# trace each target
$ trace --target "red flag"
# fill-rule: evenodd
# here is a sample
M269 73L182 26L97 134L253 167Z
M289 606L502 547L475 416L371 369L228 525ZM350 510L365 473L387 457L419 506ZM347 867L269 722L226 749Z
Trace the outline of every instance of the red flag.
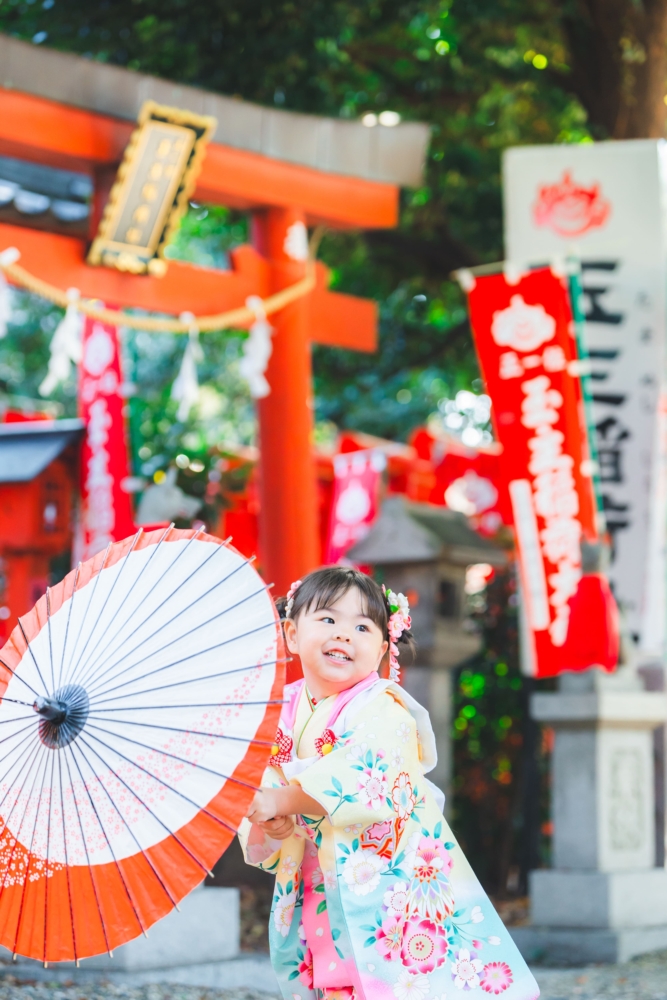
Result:
M83 355L79 377L79 412L88 429L82 450L82 504L79 545L79 558L85 560L106 547L109 542L121 540L135 531L129 494L121 487L128 474L128 460L123 411L124 403L121 393L122 373L117 327L86 318L83 333Z
M377 514L378 494L381 473L386 464L385 456L378 450L359 451L336 455L334 459L334 483L329 534L326 552L326 563L335 563L357 542L367 534Z
M496 434L503 447L501 470L508 484L517 540L521 580L537 676L550 676L569 669L582 669L592 663L574 662L572 643L568 642L572 605L582 578L581 541L595 542L598 537L592 463L589 450L573 322L566 279L543 267L510 284L502 273L476 278L469 292L470 315L480 362L493 405ZM606 627L606 620L597 622L594 615L589 624L590 629Z

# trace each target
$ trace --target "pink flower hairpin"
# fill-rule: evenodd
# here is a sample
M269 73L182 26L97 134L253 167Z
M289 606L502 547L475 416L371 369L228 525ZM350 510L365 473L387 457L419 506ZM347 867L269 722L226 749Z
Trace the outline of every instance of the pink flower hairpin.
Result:
M403 632L410 629L411 625L409 602L403 593L397 594L383 586L383 590L391 613L388 622L388 630L390 641L389 651L390 655L390 680L400 684L400 666L398 660L399 652L397 642Z
M302 584L302 580L298 580L293 582L287 594L287 602L285 608L285 618L287 619L291 617L291 613L293 609L296 593L298 589Z

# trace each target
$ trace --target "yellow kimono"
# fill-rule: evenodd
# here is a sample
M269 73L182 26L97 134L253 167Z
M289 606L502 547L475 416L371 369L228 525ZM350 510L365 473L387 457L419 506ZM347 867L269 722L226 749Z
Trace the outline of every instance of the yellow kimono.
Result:
M435 741L427 712L396 684L373 675L347 691L312 706L303 681L288 686L272 759L262 783L274 787L295 782L326 811L325 817L298 817L296 834L281 842L270 839L261 829L245 820L239 834L247 861L277 876L269 933L272 961L285 1000L315 1000L326 989L350 997L352 987L360 1000L436 1000L504 994L504 1000L533 1000L540 995L537 984L461 851L442 813L444 798L424 775L436 765Z

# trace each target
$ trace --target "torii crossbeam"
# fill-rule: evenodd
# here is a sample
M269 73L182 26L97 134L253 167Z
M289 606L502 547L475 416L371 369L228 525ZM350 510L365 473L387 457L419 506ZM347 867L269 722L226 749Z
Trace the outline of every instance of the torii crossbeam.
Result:
M345 228L391 227L397 223L399 186L419 184L428 135L427 126L413 124L367 129L361 124L267 109L0 36L0 154L54 167L83 171L93 177L95 190L91 240L140 107L146 98L217 117L218 129L207 151L195 194L197 200L247 209L253 212L253 244L232 252L232 271L224 272L170 260L166 277L134 276L85 264L89 240L0 223L0 249L15 245L21 252L21 262L30 272L62 288L77 287L81 294L123 307L133 306L177 315L187 310L201 316L242 306L249 295L266 296L303 278L306 264L286 256L284 239L294 222ZM272 393L259 403L261 467L260 543L263 572L280 593L319 562L316 484L311 452L312 421L310 343L314 342L363 351L375 351L377 340L377 311L375 303L327 290L327 269L318 263L316 290L271 318L276 333L267 377Z

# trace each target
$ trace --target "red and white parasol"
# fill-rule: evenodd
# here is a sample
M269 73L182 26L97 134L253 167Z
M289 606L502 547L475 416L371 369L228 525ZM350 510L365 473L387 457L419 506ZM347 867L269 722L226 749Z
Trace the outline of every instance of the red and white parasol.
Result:
M20 622L0 654L0 943L15 954L48 961L76 960L109 951L142 934L201 882L231 841L260 780L276 730L282 695L285 653L271 594L250 563L229 545L204 533L171 528L116 542L79 567L48 592Z

